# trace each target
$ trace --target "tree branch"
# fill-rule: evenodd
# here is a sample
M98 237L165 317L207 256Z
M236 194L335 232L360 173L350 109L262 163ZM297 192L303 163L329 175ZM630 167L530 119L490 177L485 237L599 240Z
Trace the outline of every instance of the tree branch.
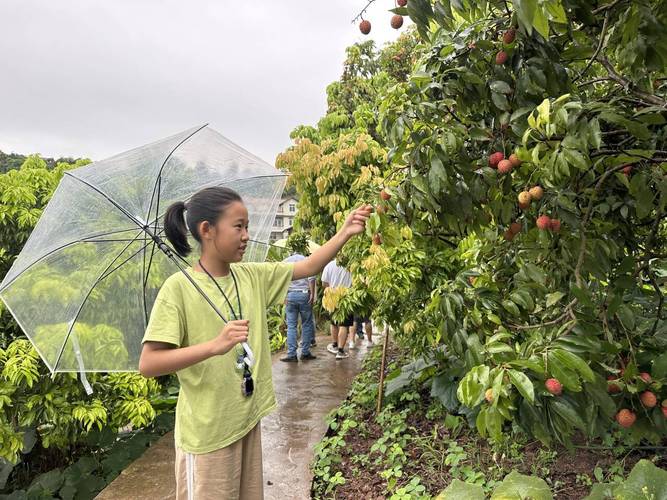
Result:
M642 98L647 102L661 107L667 107L667 101L655 95L637 89L634 83L618 74L614 69L611 63L604 57L599 57L598 60L607 70L611 79L615 81L631 92Z
M351 22L353 25L358 19L363 19L363 15L367 10L371 4L372 4L377 0L368 0L366 5L361 11Z
M593 14L597 14L605 10L609 10L622 1L623 0L615 0L609 4L604 5L592 11Z
M598 56L603 47L607 29L610 12L611 11L607 10L604 19L599 42L596 50L591 58L583 70L579 74L572 82L574 83L582 77L586 73Z
M574 319L572 311L572 307L577 303L577 299L573 299L569 304L567 304L564 311L560 316L553 320L546 322L538 324L532 325L508 325L510 329L519 330L527 330L545 327L546 326L551 326L561 322L569 316Z

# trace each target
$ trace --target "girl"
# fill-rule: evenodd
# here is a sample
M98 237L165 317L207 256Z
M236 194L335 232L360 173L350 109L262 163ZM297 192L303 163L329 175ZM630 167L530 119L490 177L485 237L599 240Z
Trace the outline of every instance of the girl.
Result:
M179 271L168 278L158 293L143 340L139 369L144 376L153 377L176 372L180 383L175 428L177 499L262 499L263 491L260 420L276 407L272 380L270 348L266 316L267 308L283 301L290 281L318 274L352 236L363 232L372 208L368 204L352 211L337 234L309 257L296 263L241 263L248 240L248 211L237 193L225 187L210 187L197 192L187 203L177 201L167 209L164 220L165 234L177 252L184 257L192 251L187 240L188 229L201 247L201 257L196 265L185 269L218 308L228 323L224 323L183 274ZM243 350L240 344L247 341L254 353L255 362L251 371L242 363Z

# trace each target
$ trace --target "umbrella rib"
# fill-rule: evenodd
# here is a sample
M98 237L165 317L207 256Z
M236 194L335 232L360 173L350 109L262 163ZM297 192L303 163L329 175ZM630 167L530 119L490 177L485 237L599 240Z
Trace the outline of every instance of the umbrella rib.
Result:
M138 228L132 228L130 229L120 230L95 234L73 241L61 245L51 250L31 263L24 269L3 286L0 290L1 291L5 289L28 270L46 258L58 251L78 243L87 242L97 242L118 241L116 240L98 240L92 239L102 236L110 235L128 231L136 231ZM123 241L131 241L129 240L120 240Z
M116 207L120 211L125 215L141 229L144 229L144 225L133 215L107 194L103 191L95 186L75 175L69 171L65 171L64 174L69 176L88 186L96 192L101 195Z
M158 186L158 181L161 177L162 172L166 164L173 154L181 145L192 137L199 132L209 124L204 124L198 128L178 143L167 156L163 162L158 172L154 186L146 217L147 221L149 219ZM158 200L159 198L159 191L158 193Z
M108 270L120 257L133 242L129 242L123 249L108 265L92 285L83 299L77 310L77 311L69 327L66 335L53 368L53 373L55 373L74 326L89 296L100 281L100 279ZM135 241L145 233L139 232L133 241Z

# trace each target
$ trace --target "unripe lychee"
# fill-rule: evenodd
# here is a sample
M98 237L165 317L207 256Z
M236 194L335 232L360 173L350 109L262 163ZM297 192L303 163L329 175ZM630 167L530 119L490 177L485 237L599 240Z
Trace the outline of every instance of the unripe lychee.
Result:
M517 155L513 153L508 158L514 167L519 167L522 163L522 162Z
M520 233L522 228L521 223L517 222L514 222L510 224L510 228L509 228L512 233L516 235L516 234Z
M649 391L645 391L640 394L640 400L645 407L648 408L652 408L656 406L657 402L657 398L655 394L653 392Z
M391 195L384 190L381 190L380 195L380 196L382 200L387 201L391 198Z
M652 379L650 375L646 372L641 372L639 375L642 380L646 383L651 383Z
M556 219L551 219L550 222L550 228L552 232L559 232L561 227L561 223L560 220Z
M512 43L515 39L516 32L513 28L508 30L503 34L503 43L508 45Z
M613 394L619 393L623 390L621 388L618 384L612 383L608 385L608 393ZM617 379L612 375L609 375L607 378L608 381L612 381Z
M395 29L400 29L403 24L403 16L397 14L391 17L391 27Z
M409 0L397 0L397 5L400 7L405 7L407 5L408 1Z
M360 24L359 23L359 28L362 34L367 35L370 33L371 29L371 25L370 21L366 20L362 20Z
M532 197L529 191L521 191L518 196L518 200L520 204L526 204L531 202L532 198Z
M636 414L628 409L621 409L616 415L616 420L622 428L627 428L631 427L635 423L636 419Z
M501 174L505 174L509 173L512 169L513 168L512 163L508 160L501 160L498 164L498 172Z
M493 391L494 390L490 388L485 391L485 398L487 402L492 403L494 398Z
M562 385L557 379L553 378L550 378L545 381L545 386L548 392L549 392L554 395L558 396L562 394Z
M499 162L503 160L505 155L501 152L495 152L489 156L489 161L488 159L489 164L492 168L496 168L498 166Z
M540 200L543 196L543 188L539 186L535 186L531 188L530 187L529 192L532 198L536 200Z
M550 229L551 221L551 219L546 215L541 215L541 216L537 218L536 223L537 227L541 230L545 230Z
M502 65L506 63L508 59L508 55L504 50L503 52L502 50L498 52L496 56L495 61L497 65Z

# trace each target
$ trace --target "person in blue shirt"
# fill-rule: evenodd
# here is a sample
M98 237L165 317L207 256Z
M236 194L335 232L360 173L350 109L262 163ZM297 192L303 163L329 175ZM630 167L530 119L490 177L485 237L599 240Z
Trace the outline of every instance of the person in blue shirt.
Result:
M302 332L301 339L301 352L300 359L304 361L316 359L315 355L310 352L311 346L314 342L315 334L312 306L315 299L315 288L316 276L292 281L288 290L286 302L287 340L287 355L280 360L284 362L298 362L297 351L297 328L299 316L301 317ZM297 262L305 259L308 252L307 246L303 248L297 244L302 239L297 237L288 239L288 248L291 254L283 262Z

